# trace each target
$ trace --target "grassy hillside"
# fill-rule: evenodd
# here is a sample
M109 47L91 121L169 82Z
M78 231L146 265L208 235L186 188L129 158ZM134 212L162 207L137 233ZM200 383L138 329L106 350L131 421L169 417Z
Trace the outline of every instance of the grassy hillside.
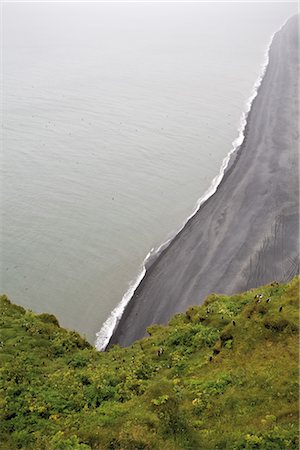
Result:
M11 303L4 295L1 299L0 376L1 387L0 406L0 449L7 449L147 449L231 449L298 449L298 318L299 278L285 285L274 284L231 297L212 294L201 307L192 307L184 314L176 315L167 327L155 325L149 328L150 337L139 341L129 348L114 347L106 353L99 353L76 333L60 328L54 316L46 314L37 315ZM263 294L262 300L255 299L256 294Z

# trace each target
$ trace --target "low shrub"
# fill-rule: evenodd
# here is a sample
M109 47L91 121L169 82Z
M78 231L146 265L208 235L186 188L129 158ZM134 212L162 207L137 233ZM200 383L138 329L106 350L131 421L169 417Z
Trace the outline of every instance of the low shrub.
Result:
M58 327L60 326L58 321L56 317L54 315L46 313L42 313L37 316L39 319L45 323L49 323L54 325Z

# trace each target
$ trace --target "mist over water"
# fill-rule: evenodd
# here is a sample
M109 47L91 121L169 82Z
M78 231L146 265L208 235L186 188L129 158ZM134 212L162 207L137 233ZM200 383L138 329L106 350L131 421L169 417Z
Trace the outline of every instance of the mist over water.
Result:
M91 342L112 309L118 304L149 250L160 245L178 229L215 177L237 134L240 118L258 75L270 37L288 17L297 12L297 4L179 4L82 4L3 4L4 37L3 52L4 89L3 106L2 232L1 289L15 302L38 312L46 311L56 314L61 324L75 329L86 335Z

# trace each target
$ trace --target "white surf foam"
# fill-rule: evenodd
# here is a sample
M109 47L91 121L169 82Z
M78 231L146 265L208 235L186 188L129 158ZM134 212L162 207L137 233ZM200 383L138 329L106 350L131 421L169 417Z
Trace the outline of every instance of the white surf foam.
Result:
M266 50L264 60L261 66L260 73L252 89L251 95L246 103L245 111L242 114L238 131L238 136L232 143L232 148L222 162L220 170L218 174L212 181L206 192L198 200L193 211L173 237L164 242L156 249L152 248L146 257L136 279L131 282L128 289L123 296L120 302L101 327L100 331L96 333L96 337L95 346L97 350L104 351L108 345L109 341L119 322L127 305L131 299L136 289L144 277L147 271L147 263L152 260L162 252L181 231L187 223L199 210L203 203L211 197L216 191L223 178L231 157L241 145L246 135L244 134L247 122L247 118L251 109L252 104L257 94L267 68L269 61L269 53L272 42L276 33L280 31L289 19L272 35Z

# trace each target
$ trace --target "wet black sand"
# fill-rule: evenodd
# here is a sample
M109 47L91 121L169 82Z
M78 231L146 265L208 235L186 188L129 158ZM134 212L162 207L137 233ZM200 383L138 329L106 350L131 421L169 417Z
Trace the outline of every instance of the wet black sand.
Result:
M177 312L184 312L190 305L201 304L207 295L214 292L229 294L240 292L275 280L286 281L299 272L299 198L298 157L298 36L297 17L293 17L274 38L270 51L269 65L249 115L245 133L245 139L235 158L214 195L207 201L148 270L127 307L109 344L118 343L125 346L146 334L146 327L153 323L165 323Z

